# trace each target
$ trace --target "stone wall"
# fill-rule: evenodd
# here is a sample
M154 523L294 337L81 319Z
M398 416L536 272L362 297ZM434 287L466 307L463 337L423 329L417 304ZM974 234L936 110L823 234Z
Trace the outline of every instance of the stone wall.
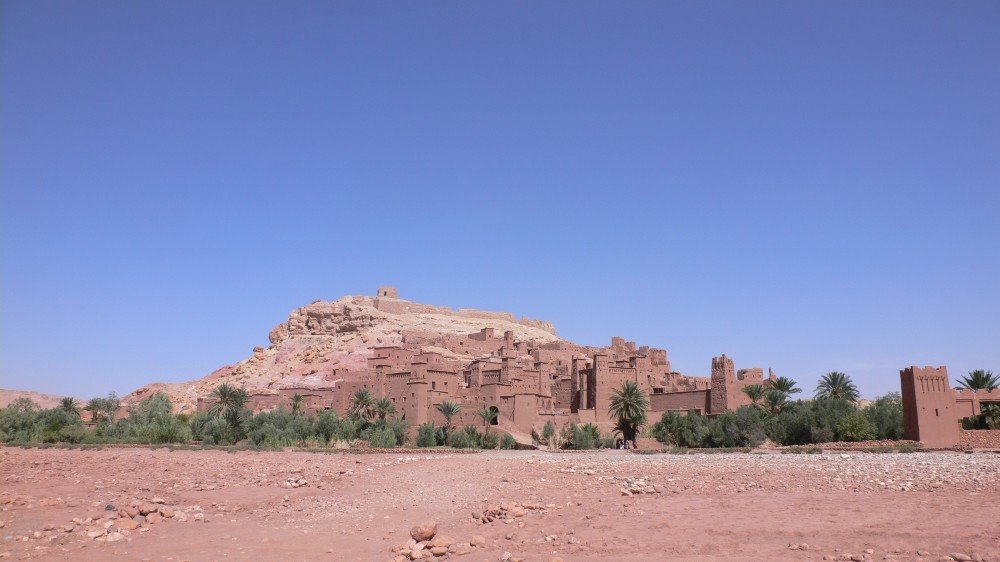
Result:
M960 440L959 445L961 449L1000 449L1000 430L966 430L962 429L959 436Z
M658 420L658 414L668 411L687 411L693 409L697 410L701 414L707 414L710 407L710 397L711 391L707 390L694 390L650 395L650 424Z

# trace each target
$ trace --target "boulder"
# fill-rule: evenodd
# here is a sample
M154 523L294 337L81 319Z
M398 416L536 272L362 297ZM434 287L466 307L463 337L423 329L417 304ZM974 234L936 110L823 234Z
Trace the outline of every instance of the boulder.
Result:
M121 518L115 521L115 525L118 529L125 530L133 530L139 527L139 523L130 518Z
M437 535L429 542L428 546L432 548L437 547L449 547L456 542L455 539L446 535Z
M410 534L413 539L419 542L432 540L436 534L437 528L437 524L434 522L426 522L419 525L415 526L410 530Z

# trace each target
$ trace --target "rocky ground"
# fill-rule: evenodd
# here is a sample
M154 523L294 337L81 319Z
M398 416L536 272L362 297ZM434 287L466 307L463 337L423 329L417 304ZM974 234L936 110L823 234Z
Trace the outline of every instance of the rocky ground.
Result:
M171 560L511 560L648 560L671 559L726 560L1000 560L1000 455L947 453L782 455L757 454L637 455L622 451L582 453L494 452L467 455L412 453L366 455L284 452L181 451L115 448L97 450L4 448L0 452L0 558Z

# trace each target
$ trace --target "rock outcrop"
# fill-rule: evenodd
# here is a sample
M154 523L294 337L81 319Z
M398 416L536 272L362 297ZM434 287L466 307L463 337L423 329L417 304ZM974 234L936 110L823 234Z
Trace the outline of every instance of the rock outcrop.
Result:
M316 301L291 312L287 320L274 327L269 334L270 346L254 348L251 356L235 364L222 367L204 378L182 383L155 383L140 388L123 399L123 404L135 403L157 392L165 392L180 412L194 412L198 398L206 396L220 383L225 382L260 392L292 387L307 388L329 385L340 373L363 370L376 347L407 344L423 346L449 359L472 361L476 355L450 343L449 336L464 336L490 327L499 333L510 331L517 340L543 344L561 341L551 323L527 318L518 319L513 314L427 305L396 298L383 297L347 296L334 301Z

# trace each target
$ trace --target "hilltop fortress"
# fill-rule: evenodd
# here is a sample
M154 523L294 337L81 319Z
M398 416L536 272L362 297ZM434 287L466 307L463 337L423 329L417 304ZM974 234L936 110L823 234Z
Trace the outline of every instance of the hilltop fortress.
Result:
M627 381L636 382L650 398L652 420L664 411L693 411L715 415L750 403L742 388L750 384L766 384L775 377L761 368L735 369L733 361L724 355L712 359L709 377L691 376L673 371L665 349L642 346L615 336L608 347L581 346L559 338L551 323L499 313L425 305L400 299L395 287L379 287L375 297L345 297L333 302L318 301L292 312L287 320L270 331L271 347L255 349L252 358L222 369L194 384L198 409L209 407L209 390L223 381L246 387L251 396L250 407L257 412L289 405L292 395L302 394L307 412L331 409L344 414L357 390L368 389L375 398L389 397L400 415L413 426L427 422L444 422L435 406L447 400L463 407L454 424L482 423L475 414L486 407L497 413L496 425L520 438L551 420L557 427L569 422L597 424L603 428L612 427L608 409L612 392ZM160 384L149 390L165 390Z

